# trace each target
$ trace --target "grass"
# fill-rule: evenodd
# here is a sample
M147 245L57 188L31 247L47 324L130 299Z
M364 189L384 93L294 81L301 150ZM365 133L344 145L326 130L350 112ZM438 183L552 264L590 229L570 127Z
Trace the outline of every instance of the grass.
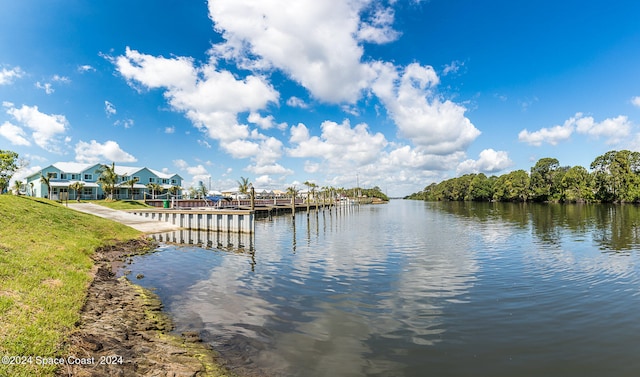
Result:
M138 237L140 232L115 222L70 210L50 200L4 195L0 195L0 324L0 356L33 356L33 365L0 365L0 375L23 376L53 376L56 366L40 366L35 364L35 357L67 357L61 345L80 318L80 313L91 278L92 261L90 257L96 247L118 240L124 240Z
M96 201L91 201L91 203L101 205L112 209L121 210L130 210L144 208L149 206L140 200L100 200Z

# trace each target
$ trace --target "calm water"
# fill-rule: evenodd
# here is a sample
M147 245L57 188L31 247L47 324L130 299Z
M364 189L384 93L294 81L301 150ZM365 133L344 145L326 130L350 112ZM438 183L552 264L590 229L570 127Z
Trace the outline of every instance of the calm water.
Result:
M199 331L238 371L279 376L639 376L640 368L640 208L634 206L501 204L497 203L426 203L414 201L393 201L387 205L353 207L335 212L299 213L294 223L289 215L258 221L255 238L187 233L169 235L174 241L182 237L206 247L165 245L158 253L139 257L128 267L132 275L145 274L137 283L156 289L177 324L177 331Z

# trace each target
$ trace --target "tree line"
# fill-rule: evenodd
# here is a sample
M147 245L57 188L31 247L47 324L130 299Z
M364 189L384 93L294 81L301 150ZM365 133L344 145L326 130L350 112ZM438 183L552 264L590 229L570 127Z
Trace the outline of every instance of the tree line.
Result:
M524 202L528 201L541 202L610 202L614 203L631 202L640 202L640 152L625 150L612 150L595 158L588 170L581 166L561 166L556 158L541 158L529 171L517 170L498 176L487 177L484 173L464 175L428 185L421 191L410 195L405 198L432 201L507 201Z

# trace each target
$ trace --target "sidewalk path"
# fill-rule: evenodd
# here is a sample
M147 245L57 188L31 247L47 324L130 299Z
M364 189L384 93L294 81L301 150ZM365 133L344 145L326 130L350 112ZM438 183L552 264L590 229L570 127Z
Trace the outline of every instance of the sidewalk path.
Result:
M131 214L123 211L111 209L103 206L90 203L69 203L68 207L78 211L91 214L116 221L136 229L145 233L155 233L175 230L180 229L177 225L157 220L150 220L140 216Z

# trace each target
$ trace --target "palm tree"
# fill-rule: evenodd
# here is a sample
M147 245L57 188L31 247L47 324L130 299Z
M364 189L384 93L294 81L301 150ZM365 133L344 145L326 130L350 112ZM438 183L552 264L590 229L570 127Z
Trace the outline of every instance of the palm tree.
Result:
M55 173L51 172L48 172L45 177L41 172L40 177L40 182L45 184L47 188L47 196L50 200L51 196L51 192L50 179L54 177Z
M112 163L111 168L107 165L102 165L96 172L100 175L97 181L102 187L104 193L109 192L109 199L113 199L115 188L117 181L117 175L115 171L115 163Z
M150 183L146 186L148 190L152 191L152 199L155 199L156 192L157 190L160 194L163 189L162 186L156 183Z
M23 182L19 180L16 180L14 183L14 188L16 195L20 196L20 191L23 185Z
M175 196L175 195L179 194L178 193L181 189L181 187L176 185L173 185L168 189L169 193L170 193Z
M319 187L315 183L308 181L303 182L305 183L303 184L307 186L307 199L306 197L307 205L307 215L309 215L309 210L311 197L314 195L314 200L315 202L315 198L314 194L315 192L315 188Z
M80 201L80 193L83 188L84 188L85 184L81 182L77 181L69 185L69 188L75 191L76 193L76 199L79 203Z
M238 193L239 191L238 198L238 205L240 205L240 194L247 195L251 184L249 178L241 177L241 179L237 182L239 186L238 187Z
M287 195L290 195L291 197L291 208L293 217L295 217L295 200L299 192L295 185L287 188Z
M126 186L129 186L131 200L133 200L133 192L135 184L139 182L139 177L131 177L133 178L127 181L126 182Z

